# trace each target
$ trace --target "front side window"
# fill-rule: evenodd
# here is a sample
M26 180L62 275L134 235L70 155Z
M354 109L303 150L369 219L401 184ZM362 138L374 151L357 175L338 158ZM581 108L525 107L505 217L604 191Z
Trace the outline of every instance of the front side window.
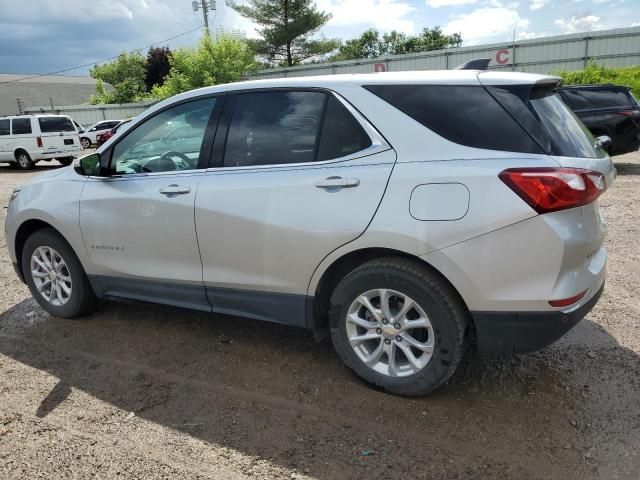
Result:
M38 120L42 134L43 133L70 132L75 132L76 130L73 124L69 118L65 117L39 117Z
M152 117L128 132L114 147L111 163L117 174L146 173L188 170L197 169L202 146L206 131L216 100L215 98L207 98L182 104L166 110Z
M27 134L32 134L31 122L30 118L22 118L18 119L12 119L12 132L14 135Z
M10 120L8 119L3 119L1 120L0 121L0 136L7 135L11 134L10 133Z

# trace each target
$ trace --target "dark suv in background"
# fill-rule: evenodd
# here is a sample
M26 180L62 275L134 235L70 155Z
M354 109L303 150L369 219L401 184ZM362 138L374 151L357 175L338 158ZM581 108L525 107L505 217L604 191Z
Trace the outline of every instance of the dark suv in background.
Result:
M558 90L562 99L569 106L596 137L606 135L611 138L611 144L607 149L611 155L619 155L635 151L640 147L640 105L633 96L629 87L613 85L578 85L564 87Z

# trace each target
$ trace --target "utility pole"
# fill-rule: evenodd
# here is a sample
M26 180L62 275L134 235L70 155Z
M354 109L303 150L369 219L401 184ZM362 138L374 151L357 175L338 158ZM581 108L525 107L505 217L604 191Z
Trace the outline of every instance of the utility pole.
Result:
M209 10L213 11L215 16L216 6L215 0L203 0L199 1L195 0L192 3L193 12L197 12L202 7L202 11L204 20L204 25L207 30L209 30Z

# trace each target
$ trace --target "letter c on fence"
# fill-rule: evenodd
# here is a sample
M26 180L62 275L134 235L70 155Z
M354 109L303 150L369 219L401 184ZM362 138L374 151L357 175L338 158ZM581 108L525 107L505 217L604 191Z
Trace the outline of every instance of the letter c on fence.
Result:
M501 65L503 65L509 62L509 50L505 49L501 49L496 52L496 62Z

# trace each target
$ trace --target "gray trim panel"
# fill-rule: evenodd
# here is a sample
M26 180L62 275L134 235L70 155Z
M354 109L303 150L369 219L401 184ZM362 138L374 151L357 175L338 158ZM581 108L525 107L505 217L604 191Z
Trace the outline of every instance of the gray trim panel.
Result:
M302 295L235 289L208 287L201 285L174 284L129 278L90 275L89 280L96 294L102 298L124 298L162 304L203 311L250 318L303 328L308 328L311 323L307 318L310 313L306 305L313 305L313 298Z

